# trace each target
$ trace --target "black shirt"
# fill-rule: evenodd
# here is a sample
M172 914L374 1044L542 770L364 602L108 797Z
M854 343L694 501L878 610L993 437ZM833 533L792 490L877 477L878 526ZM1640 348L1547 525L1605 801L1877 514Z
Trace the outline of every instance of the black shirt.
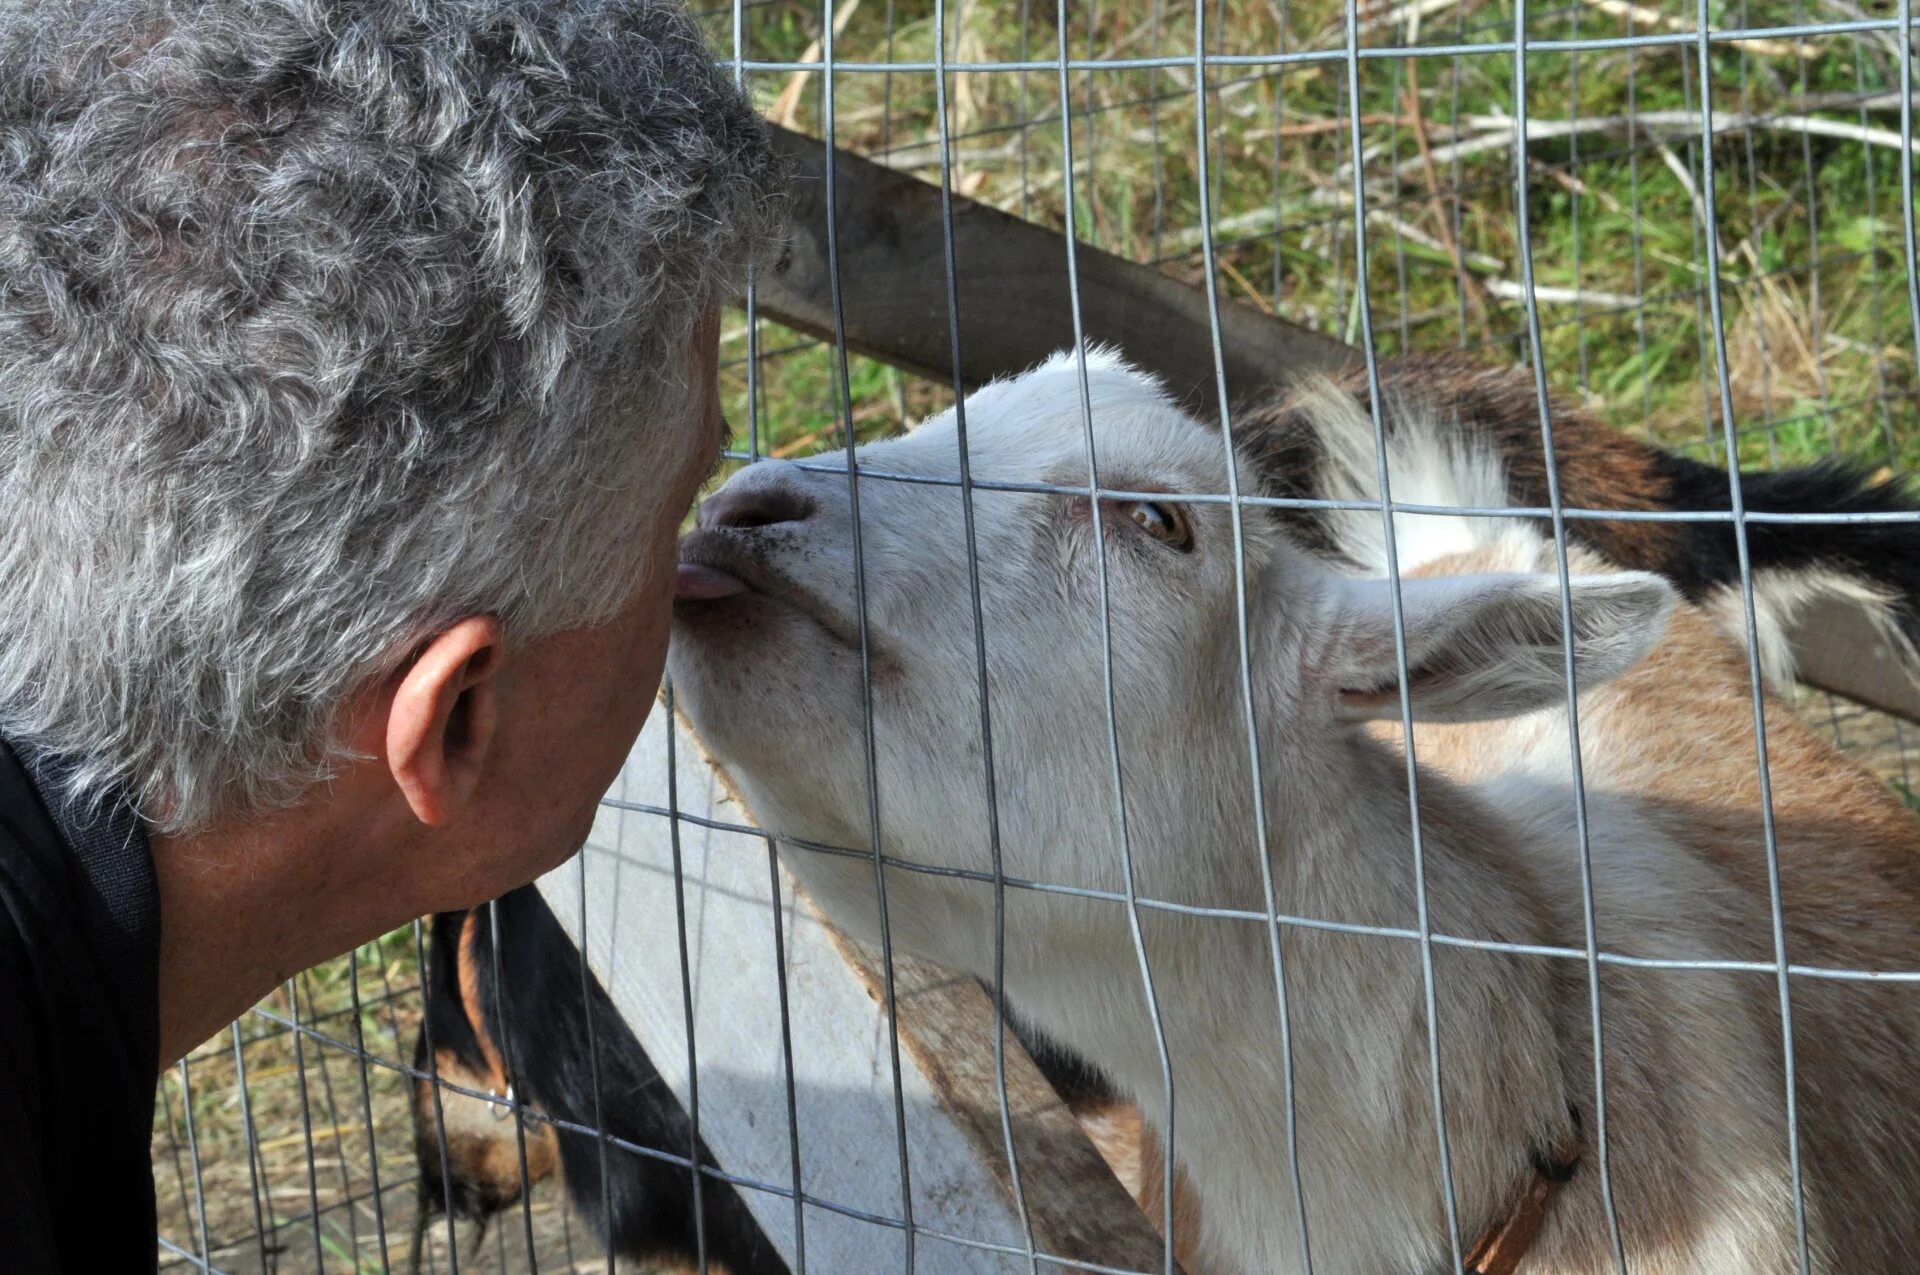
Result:
M124 802L65 802L59 764L31 758L0 740L0 1270L7 1274L152 1272L157 1265L155 1196L149 1153L157 1069L158 890L145 829Z

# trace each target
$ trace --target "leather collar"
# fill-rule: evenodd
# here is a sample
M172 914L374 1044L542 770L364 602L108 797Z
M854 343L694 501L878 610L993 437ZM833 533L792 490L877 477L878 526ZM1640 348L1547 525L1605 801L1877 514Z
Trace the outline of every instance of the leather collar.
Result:
M1545 1156L1536 1153L1533 1159L1533 1173L1513 1208L1482 1231L1465 1255L1464 1268L1467 1275L1514 1275L1539 1234L1556 1195L1578 1168L1579 1150L1577 1131L1557 1151Z

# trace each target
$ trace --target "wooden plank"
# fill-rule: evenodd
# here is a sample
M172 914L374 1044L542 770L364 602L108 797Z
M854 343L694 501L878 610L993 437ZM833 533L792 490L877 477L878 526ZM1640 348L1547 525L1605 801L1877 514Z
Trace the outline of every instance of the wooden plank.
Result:
M838 266L848 349L951 385L953 371L940 188L839 149L833 152ZM1073 313L1064 236L956 194L952 198L959 327L959 376L968 389L1029 367L1049 353L1073 346ZM1191 408L1217 417L1216 369L1205 293L1148 267L1081 244L1076 252L1081 308L1087 338L1117 345L1135 364L1160 376ZM787 325L830 341L834 335L826 217L826 149L819 140L776 127L776 145L795 167L790 245L783 263L760 279L756 298L763 313ZM1230 401L1268 390L1304 370L1329 368L1360 356L1341 342L1225 299L1220 305L1221 341Z
M797 1227L791 1197L745 1185L740 1191L759 1223L797 1271L802 1228L807 1270L832 1273L906 1270L902 1231L859 1215L900 1218L902 1211L888 1026L873 958L850 947L784 882L775 902L765 837L680 823L680 846L698 1078L699 1129L723 1171L758 1183L791 1188L794 1132L804 1194L853 1213L808 1203ZM1008 1194L992 1056L992 1007L977 986L916 962L896 960L906 1132L916 1225L1016 1250L997 1253L922 1235L912 1269L921 1272L1026 1272L1024 1231ZM682 1103L692 1105L669 820L625 806L667 806L667 714L655 713L612 791L581 857L540 880L542 892L577 943L585 894L585 950L592 968ZM1025 1193L1039 1249L1122 1269L1159 1270L1160 1245L1155 1233L1017 1044L1008 1039L1008 1081ZM684 729L673 727L678 808L696 818L747 823ZM776 911L784 934L795 1118L790 1125L774 937Z
M1793 651L1802 681L1910 721L1920 722L1920 683L1912 676L1910 660L1890 642L1873 617L1844 600L1827 599L1796 618L1785 634Z

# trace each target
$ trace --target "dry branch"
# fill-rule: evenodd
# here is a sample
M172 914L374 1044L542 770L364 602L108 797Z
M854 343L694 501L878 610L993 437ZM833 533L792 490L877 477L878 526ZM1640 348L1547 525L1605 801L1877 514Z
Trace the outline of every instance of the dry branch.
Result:
M1626 0L1582 0L1590 7L1611 15L1627 18L1631 24L1630 29L1661 26L1671 31L1690 33L1697 30L1691 20ZM1763 56L1817 58L1822 51L1813 43L1761 38L1741 41L1741 45L1746 51Z
M779 96L767 112L767 119L784 128L792 128L796 122L799 100L806 84L813 72L804 69L793 71ZM835 38L842 34L860 4L860 0L844 0L832 17L831 28ZM820 61L824 43L817 36L807 47L798 60L804 64Z
M1700 137L1704 126L1700 112L1667 110L1560 120L1528 119L1526 137L1529 143L1591 134L1635 132L1669 141ZM1811 115L1771 113L1715 112L1711 121L1714 134L1759 130L1795 132L1899 150L1904 146L1899 132ZM1515 140L1515 121L1507 116L1471 115L1460 120L1459 133L1479 135L1433 148L1434 163L1512 148ZM1400 163L1393 171L1397 179L1419 174L1423 160L1418 157ZM1912 148L1920 154L1920 140Z

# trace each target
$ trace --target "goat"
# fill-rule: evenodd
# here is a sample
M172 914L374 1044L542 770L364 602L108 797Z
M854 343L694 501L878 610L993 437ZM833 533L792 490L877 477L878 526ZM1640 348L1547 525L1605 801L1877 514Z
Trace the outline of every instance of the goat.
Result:
M1234 451L1113 355L1090 351L979 390L963 404L974 516L969 527L955 478L961 413L860 449L857 520L844 472L764 461L730 479L683 542L670 668L682 708L815 901L856 939L882 938L870 864L806 851L804 843L882 848L893 944L980 977L994 970L993 872L1073 889L1006 891L1004 965L1010 1003L1112 1079L1168 1144L1199 1205L1198 1265L1212 1271L1448 1270L1458 1241L1473 1269L1584 1275L1615 1269L1602 1174L1576 787L1569 757L1564 659L1576 668L1593 916L1598 972L1611 1211L1628 1265L1675 1275L1798 1269L1766 830L1776 835L1785 952L1797 966L1897 969L1920 965L1920 831L1889 791L1767 698L1772 819L1764 818L1746 660L1728 637L1723 529L1662 564L1670 533L1578 523L1563 597L1556 546L1534 518L1395 515L1396 560L1379 514L1185 503L1173 493L1254 493L1378 500L1369 411L1349 385L1321 384L1243 417ZM1823 1274L1920 1269L1920 1121L1904 1081L1920 1040L1920 988L1810 976L1791 981L1799 1145L1810 1268ZM1395 499L1420 505L1523 505L1530 476L1514 421L1536 419L1525 381L1450 363L1388 367L1381 411ZM1750 529L1762 664L1780 679L1785 613L1812 590L1855 587L1911 666L1913 562L1835 553L1844 529L1767 545ZM1625 443L1570 462L1572 502L1642 509L1684 495L1689 470L1628 467L1658 453ZM1797 498L1911 508L1905 492L1822 470ZM1598 439L1599 427L1560 407L1555 431ZM1709 959L1741 967L1683 971L1632 962ZM993 806L980 727L983 692L992 725ZM1416 729L1411 761L1396 734L1403 696ZM865 571L864 608L854 594L856 537ZM1193 915L1194 907L1234 909L1251 921ZM1128 497L1086 494L1095 452L1101 487Z
M623 1259L678 1263L695 1270L701 1256L689 1171L676 1164L631 1150L632 1145L685 1157L693 1144L691 1121L593 975L587 974L584 998L577 950L534 886L528 885L493 903L499 934L498 977L489 907L434 916L426 985L425 1025L416 1045L413 1114L421 1216L451 1204L454 1215L481 1223L518 1202L522 1193L519 1135L509 1109L443 1086L436 1111L433 1078L519 1101L531 1113L524 1118L528 1178L536 1182L559 1166L572 1201L610 1252ZM787 1269L731 1182L708 1177L700 1194L708 1270L720 1275L787 1275ZM581 1129L599 1129L609 1137L606 1146ZM699 1162L714 1163L703 1144ZM435 1067L427 1066L430 1037Z

